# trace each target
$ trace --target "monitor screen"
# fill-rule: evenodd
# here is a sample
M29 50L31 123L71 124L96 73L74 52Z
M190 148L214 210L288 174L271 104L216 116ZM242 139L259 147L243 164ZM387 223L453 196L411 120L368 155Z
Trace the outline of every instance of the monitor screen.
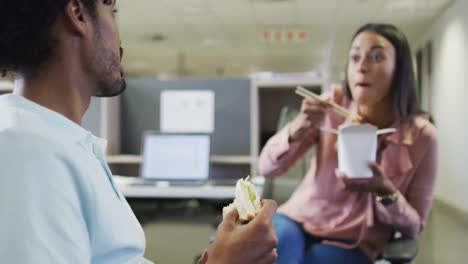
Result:
M210 158L210 136L207 134L169 134L145 133L143 141L143 161L141 171L142 177L146 179L177 180L205 180L209 178Z

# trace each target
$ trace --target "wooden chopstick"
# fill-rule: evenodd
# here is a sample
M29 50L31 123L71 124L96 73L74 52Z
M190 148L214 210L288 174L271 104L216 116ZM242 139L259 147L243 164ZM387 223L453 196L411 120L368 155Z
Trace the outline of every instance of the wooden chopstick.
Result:
M333 110L344 117L347 118L351 117L353 120L358 122L362 119L361 118L355 114L351 112L345 108L333 102L327 102L323 100L320 96L308 90L301 86L298 86L295 92L299 95L303 97L308 99L312 99L328 103L329 104L333 107Z
M329 104L330 104L337 113L347 118L350 116L354 115L353 114L336 106L329 102L325 102ZM312 99L324 102L322 99L319 99L315 97L301 91L296 90L296 94L297 94L303 97L308 99Z

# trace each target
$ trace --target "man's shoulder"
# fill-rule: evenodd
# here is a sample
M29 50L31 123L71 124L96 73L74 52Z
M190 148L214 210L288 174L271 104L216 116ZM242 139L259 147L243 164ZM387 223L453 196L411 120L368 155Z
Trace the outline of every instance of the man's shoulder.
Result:
M66 150L66 146L63 146L63 143L53 137L48 137L43 134L37 133L20 128L11 128L0 131L0 144L3 150L6 150L11 153L16 152L20 152L26 154L31 154L35 155L40 154L55 154L63 152Z
M33 186L37 192L47 192L51 191L66 192L70 195L74 193L80 196L91 191L90 187L89 178L83 169L83 164L77 156L75 151L70 151L74 146L61 145L61 143L53 139L25 131L16 131L13 129L0 132L0 165L1 185L0 190L5 188L20 189L26 186Z
M54 177L58 172L72 176L76 176L75 174L79 173L80 164L76 145L51 137L20 129L13 128L4 130L0 132L0 162L2 169L0 171L8 172L9 171L16 171L28 178L28 175L41 174L40 176L45 178L50 177Z

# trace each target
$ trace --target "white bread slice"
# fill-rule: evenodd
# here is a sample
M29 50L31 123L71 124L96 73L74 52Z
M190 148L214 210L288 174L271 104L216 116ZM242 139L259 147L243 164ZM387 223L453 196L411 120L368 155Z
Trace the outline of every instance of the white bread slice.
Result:
M233 202L229 205L223 208L223 220L225 216L235 208L239 214L239 220L242 222L249 222L258 214L261 209L261 204L259 195L256 192L254 185L249 181L249 176L245 180L241 179L237 181L235 191L235 198Z

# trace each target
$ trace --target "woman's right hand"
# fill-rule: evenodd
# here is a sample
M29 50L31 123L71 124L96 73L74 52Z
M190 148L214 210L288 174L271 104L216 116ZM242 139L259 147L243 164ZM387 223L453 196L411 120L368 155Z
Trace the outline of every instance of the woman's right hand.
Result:
M301 110L298 116L290 123L289 132L289 142L294 142L302 140L303 136L311 129L317 127L324 119L326 112L330 106L327 102L310 99L304 99L302 102Z

